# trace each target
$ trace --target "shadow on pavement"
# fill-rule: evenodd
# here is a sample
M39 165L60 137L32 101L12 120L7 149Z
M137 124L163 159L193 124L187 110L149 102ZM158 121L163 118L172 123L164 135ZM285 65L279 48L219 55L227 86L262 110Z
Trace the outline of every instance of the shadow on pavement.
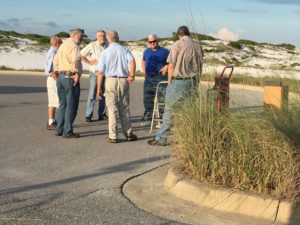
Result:
M67 184L89 179L105 175L132 170L144 164L153 162L169 158L169 154L164 156L158 156L136 160L120 164L105 168L100 170L100 172L84 175L72 177L64 179L52 181L44 183L37 184L14 188L0 190L0 196L11 194L19 193L36 190L47 188L55 186Z
M29 87L11 86L0 86L0 94L13 94L30 93L40 93L47 92L47 88L45 87Z

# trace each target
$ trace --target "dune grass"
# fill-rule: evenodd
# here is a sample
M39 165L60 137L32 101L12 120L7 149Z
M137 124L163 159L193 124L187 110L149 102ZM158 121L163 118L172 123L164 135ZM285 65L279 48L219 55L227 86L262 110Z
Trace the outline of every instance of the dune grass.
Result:
M226 187L266 194L276 197L289 199L297 197L300 197L300 178L299 149L300 107L293 107L290 111L286 112L268 111L259 115L247 113L244 109L236 113L220 113L216 111L215 103L206 98L206 94L192 94L192 96L186 99L177 106L174 112L174 124L173 131L177 144L175 152L184 162L184 172L190 176L202 182L207 182L216 185L221 185Z

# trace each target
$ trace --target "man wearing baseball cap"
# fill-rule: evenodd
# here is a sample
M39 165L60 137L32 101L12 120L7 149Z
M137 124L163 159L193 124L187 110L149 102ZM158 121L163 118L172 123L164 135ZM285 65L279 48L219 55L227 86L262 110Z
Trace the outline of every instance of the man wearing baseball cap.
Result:
M77 28L70 30L70 38L65 41L60 47L53 61L55 71L58 75L57 86L57 90L60 104L57 113L57 119L56 136L62 136L65 138L78 138L81 136L78 134L73 132L73 123L76 117L79 104L80 90L80 77L82 73L82 64L81 62L79 45L83 38L87 37L84 33L84 29Z

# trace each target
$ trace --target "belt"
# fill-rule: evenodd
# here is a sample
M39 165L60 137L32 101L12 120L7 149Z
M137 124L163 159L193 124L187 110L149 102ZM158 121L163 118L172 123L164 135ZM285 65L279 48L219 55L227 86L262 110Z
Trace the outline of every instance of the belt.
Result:
M64 74L64 77L73 77L74 73L70 71L59 71L58 74L60 75Z
M114 76L109 76L106 78L128 78L126 77Z
M196 79L196 76L192 76L194 77L172 77L173 80L187 80Z

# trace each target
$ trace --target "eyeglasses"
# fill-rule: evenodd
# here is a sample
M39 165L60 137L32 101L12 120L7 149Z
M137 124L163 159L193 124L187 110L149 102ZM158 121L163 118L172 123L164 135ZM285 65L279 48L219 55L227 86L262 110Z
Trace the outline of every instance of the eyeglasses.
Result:
M152 41L149 41L150 44L155 43L158 41L156 40Z

